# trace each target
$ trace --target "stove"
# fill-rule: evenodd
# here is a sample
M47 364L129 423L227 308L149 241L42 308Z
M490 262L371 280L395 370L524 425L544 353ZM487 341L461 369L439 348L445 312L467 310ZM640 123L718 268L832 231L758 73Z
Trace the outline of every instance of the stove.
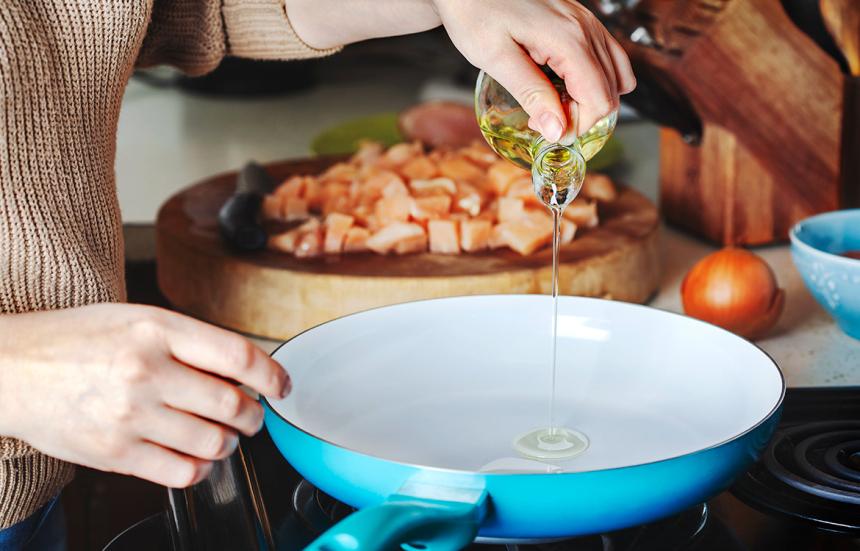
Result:
M781 425L761 459L727 491L708 502L661 521L616 532L536 545L472 545L469 549L480 551L689 551L860 550L860 387L788 389ZM253 438L244 440L238 453L217 465L210 479L187 491L170 490L167 511L144 520L119 535L104 551L136 551L140 549L174 551L244 550L291 551L301 549L353 510L320 491L289 467L264 431Z

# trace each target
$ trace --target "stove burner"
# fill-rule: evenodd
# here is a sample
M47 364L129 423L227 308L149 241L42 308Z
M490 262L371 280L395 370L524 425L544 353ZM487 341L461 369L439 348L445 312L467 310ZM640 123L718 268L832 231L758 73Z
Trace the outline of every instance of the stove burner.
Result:
M726 550L737 548L733 541L726 542L725 527L717 522L709 522L708 507L702 504L669 518L649 524L598 536L587 536L549 543L521 544L476 544L469 548L478 551L638 551ZM303 479L296 487L293 493L292 505L302 522L317 536L353 512L352 508L332 498Z
M764 463L776 477L792 487L819 497L860 506L860 422L823 422L802 424L779 432L765 454Z
M732 488L732 492L747 503L767 513L779 513L807 521L826 531L860 535L860 421L832 420L823 420L819 417L816 421L788 423L780 428L759 462L750 469ZM856 418L854 414L845 414L840 411L840 415ZM812 411L824 410L824 404Z

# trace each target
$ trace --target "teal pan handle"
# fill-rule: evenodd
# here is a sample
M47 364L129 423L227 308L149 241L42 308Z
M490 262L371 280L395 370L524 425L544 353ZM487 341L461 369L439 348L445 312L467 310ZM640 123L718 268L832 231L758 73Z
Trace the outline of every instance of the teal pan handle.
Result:
M476 503L423 499L410 496L393 495L382 504L357 511L330 529L307 547L305 551L388 551L397 549L431 551L456 551L472 543L477 534L483 515L483 501Z

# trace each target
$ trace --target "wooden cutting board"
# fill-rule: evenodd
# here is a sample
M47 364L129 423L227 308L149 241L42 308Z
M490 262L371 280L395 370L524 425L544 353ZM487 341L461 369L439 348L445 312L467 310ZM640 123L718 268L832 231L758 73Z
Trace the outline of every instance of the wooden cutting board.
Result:
M209 178L173 196L161 207L157 221L157 276L162 292L175 307L194 316L225 327L261 337L287 339L308 328L334 318L374 307L420 299L473 294L549 293L551 282L551 252L548 248L525 258L507 249L452 256L429 254L382 256L371 253L305 260L269 251L241 255L226 247L218 234L217 211L234 190L236 173L228 173ZM657 239L659 223L657 209L648 199L630 188L622 187L617 201L600 207L601 224L597 228L581 231L573 243L563 247L560 254L560 293L601 297L642 303L656 291L661 273ZM270 164L267 169L279 181L291 174L316 174L337 160L319 158Z

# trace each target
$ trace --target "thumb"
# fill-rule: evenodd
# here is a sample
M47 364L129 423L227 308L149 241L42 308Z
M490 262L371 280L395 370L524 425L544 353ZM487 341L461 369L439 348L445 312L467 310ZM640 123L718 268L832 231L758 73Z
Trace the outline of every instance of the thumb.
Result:
M517 101L529 116L529 128L538 132L548 141L557 142L565 132L568 122L557 92L547 77L527 54L518 48L512 48L512 50L496 57L499 62L485 68Z

